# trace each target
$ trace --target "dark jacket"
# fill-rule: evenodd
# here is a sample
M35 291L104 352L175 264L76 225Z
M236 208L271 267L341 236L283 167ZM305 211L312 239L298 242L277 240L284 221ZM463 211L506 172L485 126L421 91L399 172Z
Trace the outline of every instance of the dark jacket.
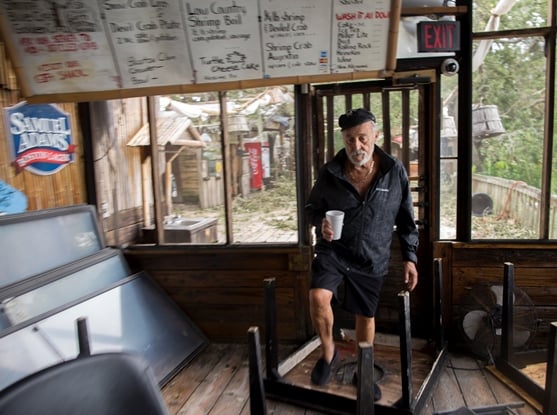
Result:
M362 269L368 269L371 274L380 276L387 275L391 242L395 226L400 242L402 258L417 263L418 231L414 221L412 199L406 170L399 160L389 155L376 146L374 152L380 157L380 169L371 187L363 199L344 175L343 170L347 157L344 149L338 152L333 159L322 167L305 208L311 222L316 228L317 241L315 249L317 253L324 253L333 250L346 260ZM329 242L321 238L321 223L326 211L332 209L345 211L345 216L341 239Z

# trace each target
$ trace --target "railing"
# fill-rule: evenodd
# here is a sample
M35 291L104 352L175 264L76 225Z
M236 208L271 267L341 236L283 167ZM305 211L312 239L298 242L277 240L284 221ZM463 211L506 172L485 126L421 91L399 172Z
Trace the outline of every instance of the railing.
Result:
M473 193L485 193L493 200L493 213L499 219L510 219L515 220L522 226L535 232L539 230L540 214L541 193L540 189L532 187L521 181L510 180L492 176L486 176L475 174L472 178L472 185ZM554 237L557 233L557 196L552 195L550 209L550 236Z

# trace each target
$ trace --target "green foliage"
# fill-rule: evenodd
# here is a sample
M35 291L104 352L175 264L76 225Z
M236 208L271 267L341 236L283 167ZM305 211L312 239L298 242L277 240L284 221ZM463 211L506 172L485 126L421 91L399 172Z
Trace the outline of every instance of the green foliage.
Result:
M498 107L500 119L506 132L498 137L475 139L476 150L474 164L478 172L514 180L521 180L532 186L540 188L543 156L543 142L545 99L545 69L546 61L544 51L545 43L543 37L495 38L483 63L474 74L473 83L473 99L475 104L494 105ZM525 4L538 4L535 2L518 2L511 10L510 14L503 19L501 29L509 29L519 22L522 28L539 25L539 18L532 18L531 9L528 13ZM502 25L506 23L513 22L510 28ZM557 192L557 182L552 190Z
M500 120L506 132L500 136L485 138L474 137L474 153L473 168L475 172L516 180L521 180L535 187L541 187L541 172L543 160L543 143L545 100L545 75L546 60L544 51L545 43L543 36L530 36L526 37L504 37L493 39L488 54L473 75L473 101L475 105L495 105L499 112ZM539 0L521 0L515 2L507 14L501 15L498 30L512 30L538 28L548 25L547 1ZM487 27L492 12L499 2L495 0L478 0L473 3L473 31L477 33L496 29ZM450 114L457 117L456 96L455 92L457 87L456 77L449 78L444 77L442 95ZM557 193L557 180L554 180L553 193ZM480 41L475 41L474 46L476 50Z

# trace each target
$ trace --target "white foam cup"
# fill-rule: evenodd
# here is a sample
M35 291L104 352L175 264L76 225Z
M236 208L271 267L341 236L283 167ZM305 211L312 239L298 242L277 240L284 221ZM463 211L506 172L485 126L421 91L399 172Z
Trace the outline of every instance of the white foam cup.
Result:
M339 210L330 210L326 212L326 216L327 220L331 223L333 231L333 240L338 240L341 236L344 218L344 212Z

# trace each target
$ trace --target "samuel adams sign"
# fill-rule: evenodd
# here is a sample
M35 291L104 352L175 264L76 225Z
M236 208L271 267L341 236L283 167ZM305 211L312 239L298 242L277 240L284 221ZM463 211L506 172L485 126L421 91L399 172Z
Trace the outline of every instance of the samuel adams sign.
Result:
M55 173L70 163L74 161L74 146L68 114L62 111L55 105L50 104L42 105L28 105L24 102L12 107L5 108L7 131L13 150L13 164L18 173L25 169L38 175L47 175Z

